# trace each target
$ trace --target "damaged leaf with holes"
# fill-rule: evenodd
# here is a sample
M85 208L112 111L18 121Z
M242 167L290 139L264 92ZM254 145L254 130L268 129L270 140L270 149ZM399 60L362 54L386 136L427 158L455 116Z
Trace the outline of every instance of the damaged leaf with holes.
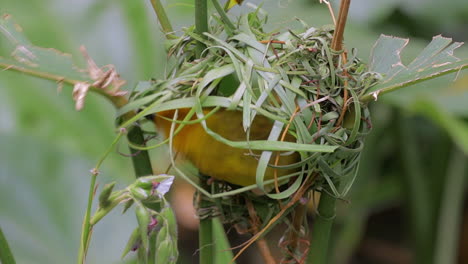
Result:
M369 64L370 70L374 71L382 76L381 82L367 91L369 92L361 97L361 101L377 100L380 95L408 86L446 74L454 72L458 72L468 67L468 59L460 59L454 55L454 51L462 45L462 42L455 42L450 38L445 38L440 35L433 37L432 41L426 46L412 62L405 66L401 60L400 54L410 41L406 39L385 35L381 35L373 47L370 57Z
M92 89L111 98L120 97L126 95L126 91L119 89L126 83L120 77L113 65L107 65L103 67L98 67L91 57L87 54L86 50L82 45L81 50L87 62L87 69L83 69L75 65L70 54L63 53L57 50L50 48L45 48L34 46L23 33L21 27L15 23L10 15L4 14L0 20L0 33L6 40L5 42L10 53L8 54L0 54L0 67L7 69L25 73L46 79L55 80L59 86L59 91L64 83L73 85L73 99L76 101L75 108L80 111L84 106L85 98L89 90Z

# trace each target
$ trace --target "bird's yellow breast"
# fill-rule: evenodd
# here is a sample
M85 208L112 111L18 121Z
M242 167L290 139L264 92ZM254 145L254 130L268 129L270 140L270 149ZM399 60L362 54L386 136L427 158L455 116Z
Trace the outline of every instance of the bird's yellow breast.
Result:
M196 166L200 172L216 179L226 181L233 184L244 186L250 185L255 183L255 178L259 152L253 152L246 149L242 149L231 147L219 141L208 135L202 126L198 123L195 124L185 125L182 129L173 139L173 148ZM208 118L206 121L207 126L216 133L231 141L245 141L247 136L243 129L242 122L242 112L238 111L219 110ZM265 117L258 115L255 119L251 127L249 137L250 140L266 140L272 127L272 122ZM172 119L174 115L174 110L168 110L156 114L154 120L157 127L166 137L169 136L172 122L164 119L162 117ZM295 153L290 155L280 156L278 165L285 165L294 163L299 160L299 155ZM184 119L190 109L179 109L178 116L178 120ZM272 179L276 170L272 168L267 168L265 179ZM278 177L293 172L291 170L276 169ZM273 155L270 163L275 164L276 155ZM288 136L285 140L292 141L292 137ZM204 111L206 115L212 109L208 109Z

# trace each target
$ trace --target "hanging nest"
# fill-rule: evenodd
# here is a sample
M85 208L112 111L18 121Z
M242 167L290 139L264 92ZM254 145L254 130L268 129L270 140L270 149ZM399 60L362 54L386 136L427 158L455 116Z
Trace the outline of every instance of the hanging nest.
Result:
M197 123L201 124L207 134L226 145L240 149L257 158L256 178L252 186L242 188L220 181L211 185L211 197L222 197L230 194L229 199L214 199L216 211L208 210L207 215L221 215L238 227L249 230L252 226L245 204L246 199L251 201L262 223L268 223L280 210L279 204L287 205L301 190L301 196L311 190L320 191L329 190L335 197L343 197L348 191L355 178L364 139L371 126L368 108L357 99L370 87L378 81L377 75L368 71L366 65L357 58L354 50L346 54L342 51L332 51L330 45L333 34L333 25L319 28L309 27L302 22L303 30L289 30L283 33L264 31L267 17L258 11L241 16L232 30L216 16L211 17L209 33L202 35L196 33L193 27L185 30L182 36L170 42L167 53L173 59L173 67L167 73L165 79L153 81L151 89L135 93L129 107L144 106L139 116L171 112L172 125L166 142L175 143L170 139L178 132L177 128ZM240 111L242 119L239 125L245 133L245 139L232 140L210 128L209 116L219 111ZM260 141L251 137L256 121L268 119L272 127ZM294 164L278 164L275 155L298 157ZM240 193L255 187L267 194L261 197L248 192ZM267 175L272 166L274 170L288 171L272 178ZM184 113L181 119L178 113Z

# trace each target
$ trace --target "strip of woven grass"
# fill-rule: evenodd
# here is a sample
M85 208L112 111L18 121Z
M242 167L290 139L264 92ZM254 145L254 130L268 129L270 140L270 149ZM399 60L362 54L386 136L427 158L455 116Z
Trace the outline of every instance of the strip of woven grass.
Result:
M281 32L265 32L264 27L268 19L258 11L239 17L234 30L228 27L216 16L211 17L209 32L203 36L196 34L193 27L185 29L183 35L168 43L168 54L172 59L172 66L167 72L165 79L153 81L151 88L135 92L131 103L120 111L123 113L131 109L142 109L135 119L166 110L191 109L184 120L171 120L178 125L165 142L171 142L171 138L185 125L199 122L208 134L227 145L259 153L255 186L240 188L224 183L216 183L210 193L216 197L220 197L237 194L255 187L265 192L267 196L256 196L245 193L237 198L217 200L218 210L207 214L221 214L234 223L247 223L248 216L243 199L248 196L253 202L264 224L281 209L277 200L286 203L308 178L314 180L309 188L322 192L325 184L330 186L334 196L343 197L351 186L356 174L364 138L371 126L368 108L359 102L358 97L378 81L378 75L368 71L366 65L358 59L354 50L349 51L343 60L343 51L332 51L330 46L334 26L316 28L307 26L302 21L302 30L285 30ZM204 121L213 113L225 110L242 111L242 127L247 135L244 141L231 141L211 130ZM264 175L273 155L273 151L283 151L284 155L300 153L300 162L286 166L275 166L279 169L297 169L296 173L280 177L279 181L282 185L274 191L272 180L265 182ZM249 140L249 130L258 115L271 119L273 126L267 140ZM200 58L195 55L197 42L201 42L206 46ZM286 132L294 142L283 142L280 136ZM202 109L210 109L208 115Z

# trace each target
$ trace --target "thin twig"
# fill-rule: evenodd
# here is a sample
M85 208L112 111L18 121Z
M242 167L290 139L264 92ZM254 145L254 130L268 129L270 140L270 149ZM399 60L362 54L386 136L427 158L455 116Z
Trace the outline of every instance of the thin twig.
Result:
M346 112L348 109L348 102L349 96L347 88L348 86L348 80L346 79L344 80L343 97L343 107L340 113L340 116L335 126L335 127L339 127L342 123L346 114ZM342 55L342 61L344 65L347 61L347 54L345 51ZM349 74L348 73L346 69L344 69L344 75L346 76Z
M87 80L77 80L69 78L59 75L41 71L31 69L9 64L3 63L0 62L0 68L3 68L5 70L11 70L27 74L28 75L36 77L43 79L54 81L59 84L67 83L65 84L75 85L79 83L87 82ZM114 96L107 94L104 90L94 86L90 86L92 91L102 95L111 101L116 108L120 108L128 103L127 97L123 96Z
M309 182L309 176L304 182L304 183L294 195L288 203L282 209L276 216L272 218L264 228L247 241L242 244L243 248L237 253L231 261L230 263L233 263L249 246L260 238L266 230L268 230L274 223L280 219L287 210L288 209L293 206L302 198L304 194L312 184L313 182L314 176Z
M311 247L308 253L307 262L309 264L323 264L328 263L327 258L329 247L330 236L335 210L336 197L329 194L330 187L329 185L325 185L320 199L318 211L319 215L314 223L313 230L314 234L310 236L310 243ZM341 3L338 17L331 45L331 49L337 52L341 52L343 49L343 36L350 4L351 0L342 0ZM346 112L348 92L347 89L347 83L345 80L343 108L341 114L340 121L341 123Z
M256 242L263 259L266 264L275 264L275 260L271 253L271 251L266 240L263 238L259 238ZM255 211L255 209L252 203L249 199L245 199L250 218L250 220L252 228L252 233L255 234L259 232L258 226L261 224L259 219Z
M331 49L337 51L341 51L342 49L343 39L346 22L350 4L352 0L342 0L340 7L339 14L334 33L331 46Z
M282 142L284 141L290 126L294 118L299 111L301 107L297 106L293 115L292 114L288 123L283 131L280 141ZM274 170L275 189L276 193L280 193L279 187L278 176L278 172L276 167ZM280 152L277 152L274 165L277 166L278 166L280 157Z
M341 51L343 48L343 44L344 32L348 13L351 0L343 0L341 3L339 13L338 21L337 21L331 45L331 49L335 51ZM336 128L340 126L343 120L347 110L347 101L349 96L347 89L347 80L345 80L343 92L343 107L338 120L336 124ZM346 52L343 52L342 60L344 65L347 60ZM345 76L347 73L345 69Z
M320 3L325 3L327 6L329 10L330 14L332 18L332 20L335 26L336 26L336 20L333 9L330 2L327 0L320 0Z
M301 229L304 221L304 219L307 213L307 203L303 204L301 203L295 208L292 220L291 231L290 229L289 235L288 248L291 253L291 257L296 258L295 253L299 245ZM301 256L301 258L303 257L305 256Z

